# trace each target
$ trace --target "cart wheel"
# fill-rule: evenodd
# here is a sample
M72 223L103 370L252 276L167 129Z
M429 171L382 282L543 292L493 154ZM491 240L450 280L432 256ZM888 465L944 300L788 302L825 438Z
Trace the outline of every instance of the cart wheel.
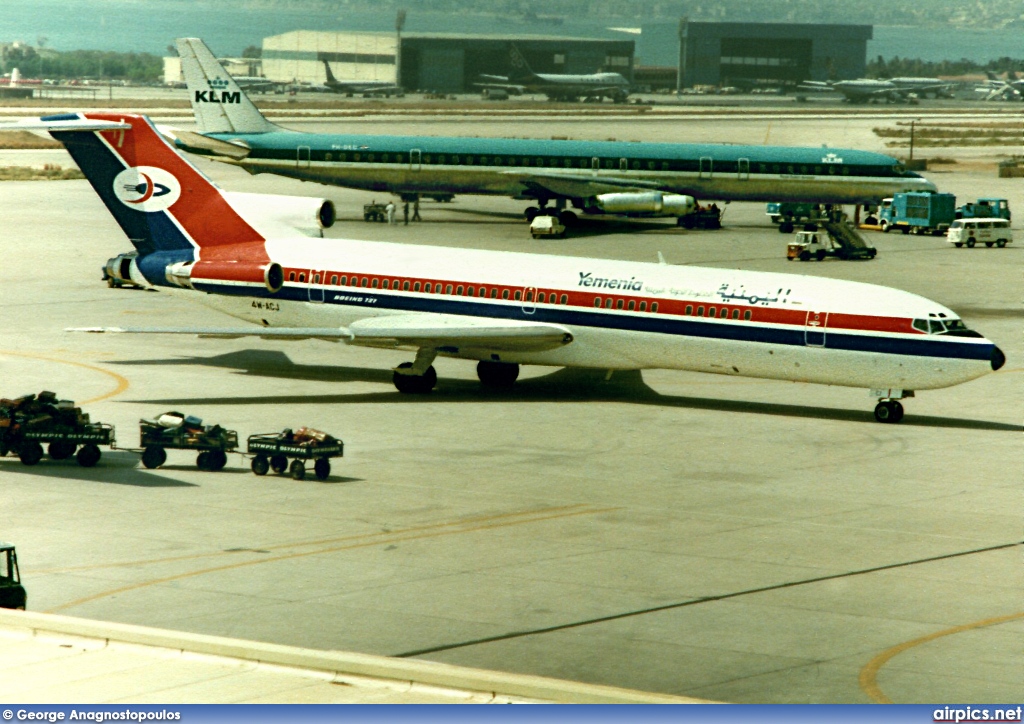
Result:
M269 462L266 456L262 455L258 455L252 459L251 468L254 474L261 476L266 475L269 469Z
M50 458L54 460L63 460L72 456L75 452L77 448L77 444L66 441L52 441L48 447L48 453Z
M20 444L18 454L20 459L23 464L30 466L37 464L42 459L43 451L41 444L35 441L28 441Z
M292 460L289 470L291 477L296 480L302 480L305 476L305 464L300 460Z
M212 469L209 451L202 451L197 455L196 466L201 470L207 471Z
M79 450L76 457L80 466L85 467L92 467L97 464L101 457L101 450L97 445L90 443L82 446Z
M281 454L275 454L270 459L270 466L273 471L278 474L281 474L288 470L288 460L286 456Z
M150 445L145 448L142 455L142 462L145 467L149 469L154 469L159 467L165 463L167 457L165 449L158 445Z
M208 460L211 466L211 471L219 471L223 469L227 463L227 454L222 450L213 450L208 453L209 457Z
M329 459L325 458L320 458L315 461L314 470L316 477L320 480L324 480L328 478L331 470L331 465Z

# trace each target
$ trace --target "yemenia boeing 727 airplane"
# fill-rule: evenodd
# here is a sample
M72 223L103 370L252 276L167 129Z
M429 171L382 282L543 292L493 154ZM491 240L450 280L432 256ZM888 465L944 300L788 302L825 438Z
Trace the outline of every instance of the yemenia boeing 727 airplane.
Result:
M252 174L271 173L303 180L411 197L463 194L508 196L537 202L524 211L530 221L552 203L566 226L576 219L575 211L563 210L567 203L587 214L645 215L675 217L684 227L698 200L736 201L798 201L828 204L875 204L897 192L937 190L932 182L904 168L897 159L876 153L844 149L710 144L599 142L591 141L305 133L287 130L268 121L237 86L201 40L187 38L176 41L199 132L173 132L182 148L240 166Z
M953 311L920 296L881 286L797 275L336 239L310 239L289 229L289 220L305 210L312 221L318 202L307 198L239 194L223 191L179 154L146 117L113 113L82 113L51 116L14 126L47 130L64 144L138 252L129 269L132 281L181 293L250 324L236 327L117 329L111 331L334 340L356 345L411 350L416 358L394 369L393 382L401 393L427 393L436 385L433 362L438 355L478 361L479 380L487 386L512 386L522 364L626 370L664 368L867 388L879 399L874 416L881 422L897 422L904 414L899 400L918 390L949 387L1000 369L1006 358L994 343L966 327Z

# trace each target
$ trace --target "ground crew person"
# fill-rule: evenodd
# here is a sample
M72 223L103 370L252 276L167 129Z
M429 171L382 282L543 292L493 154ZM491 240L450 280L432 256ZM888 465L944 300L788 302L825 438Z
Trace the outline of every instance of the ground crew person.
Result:
M417 197L414 201L414 211L412 219L414 221L420 221L421 219L419 211L419 198Z
M403 211L404 225L409 225L409 205L408 201L405 201L403 207Z
M395 217L395 206L393 202L389 201L385 208L386 212L387 220L388 225L395 225L396 222Z

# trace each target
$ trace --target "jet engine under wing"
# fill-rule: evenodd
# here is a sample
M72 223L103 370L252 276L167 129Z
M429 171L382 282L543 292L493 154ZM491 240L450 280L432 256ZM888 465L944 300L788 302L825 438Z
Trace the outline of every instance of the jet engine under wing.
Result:
M640 190L665 190L659 182L623 177L595 176L583 174L541 173L534 172L528 173L510 171L509 174L521 177L522 183L528 188L541 188L557 196L569 198L584 198L607 193L626 192Z
M534 322L421 313L375 317L358 320L347 328L272 328L253 326L229 328L187 327L101 327L71 328L65 331L93 333L162 334L186 334L209 338L224 338L257 337L273 340L293 340L320 339L370 347L401 348L467 348L500 351L543 351L557 348L574 341L569 330L561 326Z
M406 314L369 318L354 322L349 328L351 335L350 344L375 347L411 347L418 348L429 347L438 348L451 347L505 351L543 351L557 348L574 341L569 330L558 325L502 319L462 317L436 314Z

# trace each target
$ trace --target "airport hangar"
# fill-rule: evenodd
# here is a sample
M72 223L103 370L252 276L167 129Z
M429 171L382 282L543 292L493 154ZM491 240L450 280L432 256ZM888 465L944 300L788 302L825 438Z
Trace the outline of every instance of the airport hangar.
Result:
M643 25L638 39L637 58L645 66L678 66L676 89L702 85L720 86L741 85L745 81L796 83L806 80L835 80L861 78L866 72L867 43L873 36L873 26L836 24L746 23L693 22L684 18L677 23L653 23Z
M618 72L632 81L634 41L533 35L490 35L442 33L329 32L301 30L264 38L262 48L262 69L265 76L274 81L321 83L325 80L324 60L328 61L335 76L345 81L382 81L397 84L406 89L456 93L478 90L472 85L481 73L507 75L510 70L509 52L513 42L536 73L592 73L604 70Z

